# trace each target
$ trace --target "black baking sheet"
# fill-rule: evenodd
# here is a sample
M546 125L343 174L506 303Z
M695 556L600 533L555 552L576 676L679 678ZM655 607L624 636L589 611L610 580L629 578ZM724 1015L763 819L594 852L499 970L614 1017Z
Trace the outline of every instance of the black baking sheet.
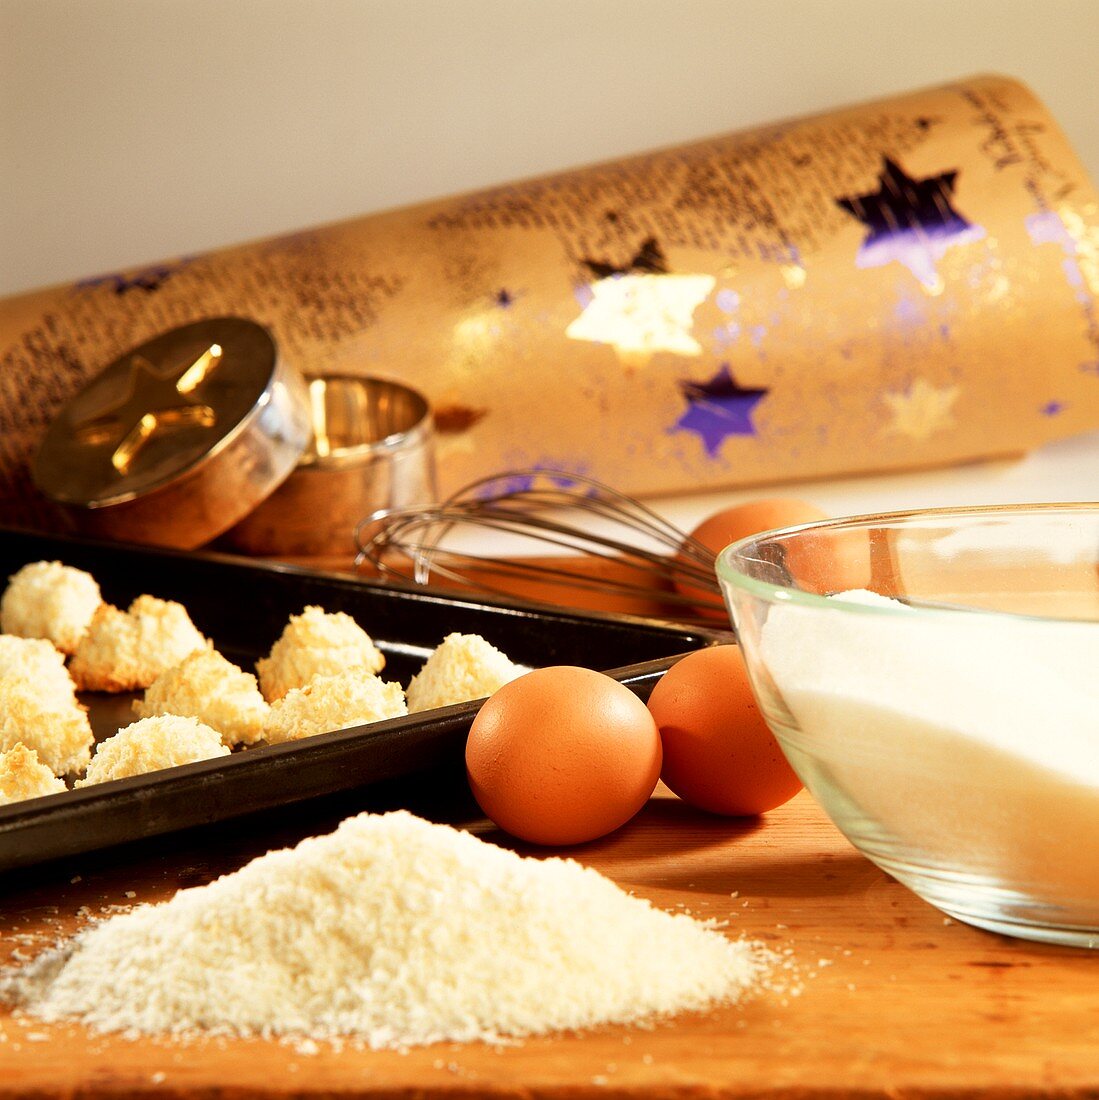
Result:
M644 696L676 656L730 636L720 632L674 626L623 616L566 613L515 604L466 600L369 583L353 577L211 554L182 553L79 539L60 538L0 528L0 589L20 566L36 560L59 560L95 575L106 600L123 608L142 592L183 603L196 625L222 653L249 671L279 636L288 619L309 604L347 613L357 620L387 657L383 677L406 683L447 633L478 633L518 662L527 665L577 664L606 671ZM350 792L421 771L453 772L454 782L464 784L463 743L479 703L471 702L277 745L252 748L224 757L0 807L0 872L337 793ZM98 740L131 721L130 696L116 697L83 694Z

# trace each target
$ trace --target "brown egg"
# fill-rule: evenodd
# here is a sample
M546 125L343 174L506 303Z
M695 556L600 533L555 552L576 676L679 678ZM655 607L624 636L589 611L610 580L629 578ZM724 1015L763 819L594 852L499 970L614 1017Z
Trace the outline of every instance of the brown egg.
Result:
M715 813L735 816L760 814L789 800L802 786L760 713L739 648L729 644L695 651L675 664L660 680L650 696L648 707L658 725L663 747L662 779L672 791L694 806Z
M826 514L811 504L794 498L772 498L748 502L718 512L704 520L690 533L691 537L716 554L732 542L767 530L806 523L827 518ZM724 611L705 607L707 593L695 586L677 581L676 587L681 594L698 601L703 612L716 618L726 619Z
M624 685L594 670L569 666L539 668L503 686L483 705L472 725L466 747L466 767L471 790L485 814L507 833L539 845L565 845L583 843L613 831L634 816L652 794L659 776L662 756L656 724L645 704Z
M785 545L784 563L792 579L800 589L816 594L825 595L840 591L868 587L871 582L871 545L869 533L864 529L856 527L850 529L836 528L808 531L793 538Z

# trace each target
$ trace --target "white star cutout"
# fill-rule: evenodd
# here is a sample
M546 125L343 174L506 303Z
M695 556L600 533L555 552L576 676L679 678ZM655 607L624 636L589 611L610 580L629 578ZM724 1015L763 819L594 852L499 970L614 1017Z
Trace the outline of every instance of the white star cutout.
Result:
M717 280L708 275L656 274L614 274L591 284L592 299L581 314L566 328L566 336L573 339L610 344L620 353L630 356L666 351L693 357L701 354L702 348L691 334L694 311L711 292Z

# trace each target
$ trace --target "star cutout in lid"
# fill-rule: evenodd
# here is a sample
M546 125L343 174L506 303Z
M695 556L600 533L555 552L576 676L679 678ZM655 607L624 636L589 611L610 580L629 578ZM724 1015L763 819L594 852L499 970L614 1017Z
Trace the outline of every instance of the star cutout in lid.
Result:
M81 530L101 537L192 549L225 532L274 492L303 458L312 435L308 385L294 367L281 359L274 337L263 325L241 316L204 317L158 333L108 362L61 405L40 441L29 471L35 486Z
M119 475L126 475L141 451L157 433L195 426L212 427L218 422L214 409L189 396L221 361L223 348L215 343L207 347L198 357L183 365L160 371L143 355L135 353L131 359L127 390L121 398L75 424L72 432L77 441L91 447L113 445L110 462Z

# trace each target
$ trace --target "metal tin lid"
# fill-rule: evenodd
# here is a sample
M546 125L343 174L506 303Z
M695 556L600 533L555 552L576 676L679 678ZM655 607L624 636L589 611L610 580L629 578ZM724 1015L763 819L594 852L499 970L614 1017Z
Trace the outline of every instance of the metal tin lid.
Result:
M46 434L33 462L32 477L43 493L67 508L80 527L106 536L184 548L198 546L226 530L274 490L290 474L311 439L307 389L300 375L280 359L273 336L262 326L240 317L206 319L165 332L117 358L63 407Z

